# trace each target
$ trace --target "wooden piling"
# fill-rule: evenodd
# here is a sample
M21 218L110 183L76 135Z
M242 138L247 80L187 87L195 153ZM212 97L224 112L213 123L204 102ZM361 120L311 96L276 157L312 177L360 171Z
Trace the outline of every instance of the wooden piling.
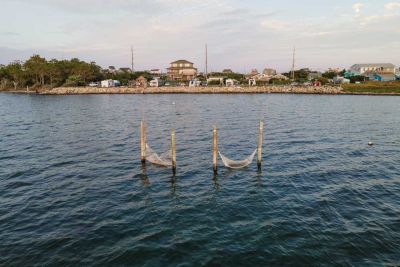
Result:
M257 165L259 170L261 170L262 155L262 151L263 135L263 128L264 124L263 121L260 120L259 127L258 143L257 152Z
M172 164L172 168L174 175L176 172L176 153L175 136L174 129L172 129L171 132L171 156Z
M144 119L143 121L142 119L140 128L141 138L141 162L144 163L145 163L146 159L146 133Z
M213 133L213 166L214 174L216 174L218 170L218 164L217 159L218 147L217 149L218 143L217 130L216 126L214 126Z

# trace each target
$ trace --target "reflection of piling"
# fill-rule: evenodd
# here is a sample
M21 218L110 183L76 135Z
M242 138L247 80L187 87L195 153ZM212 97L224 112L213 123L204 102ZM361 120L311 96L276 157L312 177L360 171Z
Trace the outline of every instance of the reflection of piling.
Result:
M216 174L218 170L218 168L217 163L218 165L217 159L217 155L218 151L217 147L218 143L217 138L217 130L216 126L214 126L213 133L213 166L214 174Z
M259 129L258 143L257 152L257 165L259 170L261 170L262 152L263 134L263 128L264 124L263 121L260 120Z
M176 151L175 140L175 136L174 129L172 129L171 132L171 156L172 164L172 168L174 175L176 172Z
M143 120L141 122L141 131L140 129L141 137L141 159L142 163L145 163L146 159L146 135L145 124Z

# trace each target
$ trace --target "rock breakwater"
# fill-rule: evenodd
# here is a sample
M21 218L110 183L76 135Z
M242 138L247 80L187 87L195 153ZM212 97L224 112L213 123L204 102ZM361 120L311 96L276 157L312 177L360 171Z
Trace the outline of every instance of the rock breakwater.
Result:
M123 87L111 88L81 87L60 87L47 90L40 92L40 94L49 95L59 95L82 94L228 94L263 93L282 93L305 94L338 94L342 93L342 87L328 86L317 87L309 86L265 86L263 87L158 87L136 88Z

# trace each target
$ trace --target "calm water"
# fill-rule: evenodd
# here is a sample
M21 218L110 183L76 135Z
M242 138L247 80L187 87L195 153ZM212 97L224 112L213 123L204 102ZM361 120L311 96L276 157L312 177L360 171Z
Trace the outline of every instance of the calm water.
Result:
M5 266L77 266L245 266L286 265L399 266L400 260L400 97L288 95L169 95L34 96L0 94L0 265ZM262 173L258 173L255 161L246 169L234 171L220 167L219 176L213 177L211 157L212 125L218 125L220 150L233 159L246 158L256 147L259 118L265 118L265 142ZM139 126L142 112L147 118L149 144L160 153L169 150L169 129L176 128L178 169L175 179L169 169L148 165L142 168L139 158ZM367 145L370 140L376 144L372 148Z

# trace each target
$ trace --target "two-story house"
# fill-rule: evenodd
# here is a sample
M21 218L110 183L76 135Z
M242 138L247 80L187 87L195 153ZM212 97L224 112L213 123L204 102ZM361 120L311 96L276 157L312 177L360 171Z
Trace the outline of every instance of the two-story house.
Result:
M167 68L167 76L169 80L185 81L189 81L193 79L197 76L197 70L193 65L195 64L186 60L179 60L171 63L169 68Z

